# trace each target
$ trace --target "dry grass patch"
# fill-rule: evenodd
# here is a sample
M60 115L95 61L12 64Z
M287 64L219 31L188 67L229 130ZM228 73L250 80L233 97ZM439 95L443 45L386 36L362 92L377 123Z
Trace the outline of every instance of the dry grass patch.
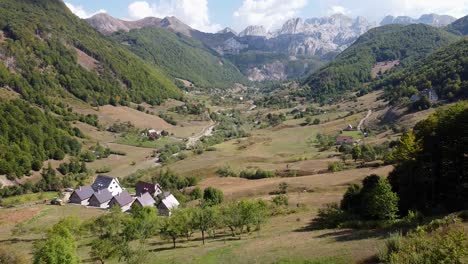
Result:
M76 48L75 49L77 53L77 63L84 68L90 71L95 70L98 66L99 62L82 51Z

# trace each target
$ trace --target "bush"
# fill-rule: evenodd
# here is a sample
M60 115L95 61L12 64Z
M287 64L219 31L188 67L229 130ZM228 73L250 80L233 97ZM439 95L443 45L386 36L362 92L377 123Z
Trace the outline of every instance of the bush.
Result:
M250 171L246 170L242 171L239 176L242 178L249 179L256 179L271 178L276 177L276 173L271 171L267 171L260 169L259 169L255 171Z
M314 227L321 228L319 229L330 228L337 228L341 224L351 219L349 215L344 211L340 209L339 205L336 203L331 203L333 204L328 204L323 208L318 209L318 214L313 223Z
M236 171L229 166L224 166L226 167L218 168L216 171L217 174L221 177L237 177L239 176Z
M335 172L342 171L344 167L344 166L343 162L336 161L336 162L329 163L328 168L329 171L331 172Z
M206 205L210 206L217 205L222 203L224 199L224 195L222 191L213 187L209 187L205 189L203 195L203 203Z
M277 206L287 206L289 203L288 197L286 195L282 194L275 196L272 200L273 204L275 204Z

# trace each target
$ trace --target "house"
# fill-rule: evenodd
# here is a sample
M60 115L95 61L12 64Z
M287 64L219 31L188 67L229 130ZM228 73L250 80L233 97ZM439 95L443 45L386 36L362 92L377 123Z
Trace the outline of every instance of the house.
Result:
M114 206L119 206L124 213L130 209L133 202L133 199L127 191L124 191L114 196L109 203L109 207L111 208Z
M177 208L180 204L176 198L170 193L166 192L164 193L159 195L158 197L160 200L160 202L157 207L158 209L159 214L165 216L169 216L171 215L171 211Z
M92 189L96 192L100 190L106 189L114 196L120 193L122 193L123 190L117 178L115 178L108 176L102 175L98 175L96 179L92 185Z
M76 204L84 205L88 205L88 202L91 197L94 193L94 191L92 187L90 186L85 186L81 187L81 185L78 189L74 190L69 199L69 203Z
M160 138L161 136L162 138L162 131L158 131L153 129L150 129L149 131L148 129L147 136L149 140L156 140Z
M354 129L352 125L351 124L347 124L349 125L343 130L346 131L353 131Z
M111 193L106 189L102 189L104 190L99 190L93 194L89 200L89 202L88 206L97 207L105 209L109 207L109 203L113 197Z
M338 145L349 144L353 144L354 142L354 138L351 136L338 136L336 139L336 144Z
M163 192L160 185L158 184L149 183L140 181L136 184L136 195L139 196L140 196L145 193L149 193L152 195L150 196L156 197Z
M415 102L419 100L423 97L425 97L432 103L436 103L438 100L438 96L434 90L430 89L425 89L416 94L411 96L410 100L413 102Z
M146 193L142 194L136 198L132 205L132 207L135 206L148 207L154 207L156 202L153 197L149 192L144 192Z

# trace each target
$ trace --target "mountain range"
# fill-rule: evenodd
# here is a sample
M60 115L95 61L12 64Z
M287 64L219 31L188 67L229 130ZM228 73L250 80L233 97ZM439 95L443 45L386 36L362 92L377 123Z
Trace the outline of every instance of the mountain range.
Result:
M316 70L323 64L319 62L327 62L343 51L358 39L362 34L378 25L362 17L351 18L341 14L337 14L327 17L303 19L295 18L286 21L280 29L272 32L268 31L262 25L251 25L238 33L230 28L226 28L216 33L207 33L196 30L185 24L175 17L156 18L150 17L135 21L125 21L102 13L85 20L90 25L105 35L110 35L115 32L120 31L128 32L133 29L150 28L161 28L171 32L193 38L199 41L208 48L216 52L218 56L229 58L250 81L281 80L301 77ZM387 16L380 25L395 24L413 24L422 23L437 27L443 27L456 20L452 17L433 14L428 14L416 19L405 17L397 17Z

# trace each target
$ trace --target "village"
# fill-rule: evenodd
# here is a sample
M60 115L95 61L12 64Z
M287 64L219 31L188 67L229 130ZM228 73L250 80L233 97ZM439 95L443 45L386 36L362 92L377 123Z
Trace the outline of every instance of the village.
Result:
M127 212L136 206L143 207L156 207L160 216L170 216L172 210L176 209L180 204L171 192L164 192L159 184L148 183L140 181L135 185L136 194L131 194L120 185L118 178L102 175L98 175L91 186L81 186L72 192L68 201L69 205L79 205L94 208L108 209L115 206L120 208L123 212Z

